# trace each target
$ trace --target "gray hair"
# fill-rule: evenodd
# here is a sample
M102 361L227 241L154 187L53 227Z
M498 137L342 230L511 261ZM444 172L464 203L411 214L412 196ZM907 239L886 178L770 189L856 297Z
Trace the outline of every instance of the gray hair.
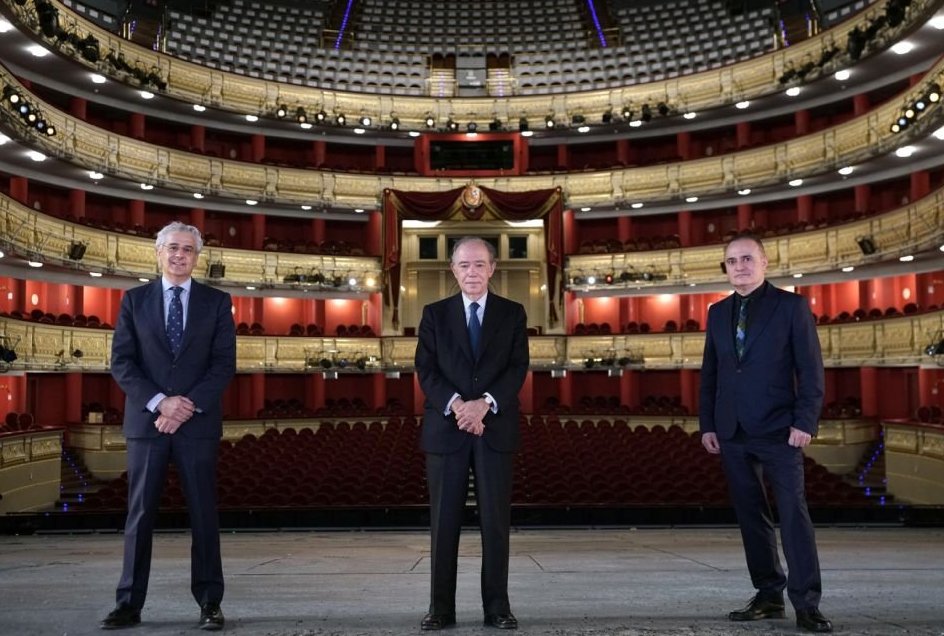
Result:
M493 263L497 261L497 252L494 245L480 237L472 236L465 236L456 241L453 247L450 257L450 262L454 262L454 258L456 253L461 246L472 243L478 243L485 246L489 252L490 260Z
M158 232L154 246L158 249L166 244L169 234L177 232L186 232L193 235L195 242L196 253L198 254L202 251L203 241L200 230L193 225L189 225L179 221L174 221L165 226Z

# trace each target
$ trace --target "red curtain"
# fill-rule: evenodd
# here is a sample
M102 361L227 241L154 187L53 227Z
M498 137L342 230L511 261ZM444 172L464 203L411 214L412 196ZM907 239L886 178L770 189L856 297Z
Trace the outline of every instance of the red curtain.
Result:
M516 221L543 218L544 222L547 271L547 286L550 296L550 325L555 326L558 321L557 305L561 295L558 286L562 264L562 198L560 188L512 193L481 187L481 205L475 208L464 207L462 194L468 189L464 187L441 192L410 192L388 189L384 191L383 209L384 213L384 256L385 302L392 310L393 327L399 328L399 316L398 309L400 288L401 238L401 223L403 219L432 221L449 219L461 212L464 218L471 221L480 220L486 212L501 220Z

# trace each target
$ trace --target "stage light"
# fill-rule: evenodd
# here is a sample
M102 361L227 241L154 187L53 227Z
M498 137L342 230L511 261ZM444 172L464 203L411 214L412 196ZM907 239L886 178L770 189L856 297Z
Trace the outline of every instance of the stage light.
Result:
M327 118L327 113L322 109L316 113L315 118L318 123L320 123L324 122Z
M344 126L346 123L346 116L342 113L338 113L335 118L336 124L340 126Z
M518 122L519 128L519 132L524 136L529 136L534 133L530 129L528 120L524 117L521 117Z
M940 101L941 95L941 90L938 84L932 84L929 89L927 96L928 101L932 103L936 103Z
M400 120L396 117L392 117L390 123L390 129L395 131L399 130L400 126Z
M623 119L628 121L632 119L633 112L632 109L627 106L622 109L621 115Z
M662 116L667 116L669 113L669 108L664 102L660 102L657 106L658 113Z
M286 117L288 113L288 108L284 104L277 107L276 114L277 118L282 119Z
M87 249L87 244L80 241L71 241L68 251L68 259L75 261L80 261L83 259Z
M642 106L641 113L641 120L645 122L649 122L651 120L652 116L651 108L648 103L647 103Z
M493 132L502 130L502 123L496 116L489 124L489 130Z
M877 248L873 236L862 235L855 239L863 255L871 255L877 252Z
M476 134L477 130L477 124L474 122L469 122L466 127L467 129L467 133L470 134Z
M367 127L371 126L372 122L372 118L366 115L365 115L360 118L360 122L361 126L366 127Z
M425 119L425 124L427 128L433 128L435 125L435 118L431 115L433 114L428 114Z
M613 118L613 113L611 109L603 113L601 119L602 123L607 124L611 123Z
M14 87L10 86L6 86L3 91L3 99L10 102L12 104L18 104L22 99L18 91Z
M450 117L447 121L446 128L451 131L453 132L457 131L459 126L458 123L451 118Z
M554 118L552 114L550 114L545 117L545 124L546 128L551 129L555 128L555 123Z
M586 118L581 114L574 114L571 118L572 125L580 125L584 123Z

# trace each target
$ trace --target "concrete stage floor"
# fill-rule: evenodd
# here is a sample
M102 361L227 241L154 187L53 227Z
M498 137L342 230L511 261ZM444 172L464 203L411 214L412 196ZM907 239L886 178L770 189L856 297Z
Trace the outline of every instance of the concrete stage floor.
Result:
M512 605L524 635L739 635L798 634L790 608L787 619L734 624L725 619L726 612L744 604L752 593L736 528L672 528L520 529L513 532L510 588ZM222 542L227 589L223 604L227 633L238 635L289 636L420 634L419 623L427 608L429 593L429 537L424 530L305 531L225 533ZM944 635L944 528L822 527L817 530L824 584L823 612L832 619L838 635ZM102 635L97 623L112 609L122 550L121 534L0 535L0 635ZM164 531L156 536L150 591L140 626L122 633L144 636L195 634L198 610L189 593L189 533ZM458 627L444 633L455 636L500 633L483 627L478 588L480 546L475 528L463 532L457 600Z

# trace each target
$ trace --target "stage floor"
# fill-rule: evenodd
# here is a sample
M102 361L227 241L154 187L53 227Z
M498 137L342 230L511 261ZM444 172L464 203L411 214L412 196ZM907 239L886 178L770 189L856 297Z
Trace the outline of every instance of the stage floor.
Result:
M522 635L761 635L798 633L790 608L787 619L734 624L725 619L726 612L744 604L753 594L736 528L688 528L522 529L513 532L509 592ZM280 531L224 533L223 554L227 588L223 604L227 634L285 636L416 634L429 599L429 536L423 530ZM944 635L944 528L822 527L817 529L824 588L821 610L832 619L838 635ZM0 635L99 635L98 622L112 609L122 550L121 534L41 534L30 536L0 536ZM150 590L140 626L124 633L152 636L196 633L197 608L189 592L189 533L163 532L156 536ZM479 593L479 545L477 529L466 529L461 546L457 600L458 626L446 634L498 634L483 626Z

